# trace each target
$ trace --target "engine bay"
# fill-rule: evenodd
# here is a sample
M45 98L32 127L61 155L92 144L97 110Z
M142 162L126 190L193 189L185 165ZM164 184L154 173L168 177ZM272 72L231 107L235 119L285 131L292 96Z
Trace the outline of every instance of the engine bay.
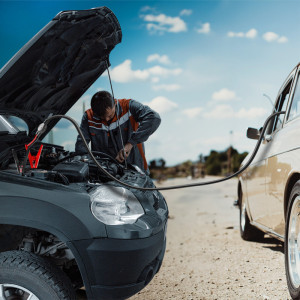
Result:
M27 159L26 165L24 171L22 164L26 155L26 150L24 146L8 147L5 152L0 158L0 170L4 170L15 174L19 174L24 176L42 180L54 182L66 185L74 183L89 183L94 184L105 183L112 180L108 176L101 172L89 155L77 155L76 153L67 151L61 146L49 144L44 144L42 149L37 168L33 168ZM138 184L139 186L143 186L147 180L147 176L138 167L128 164L127 168L112 157L105 153L99 152L93 152L93 154L102 167L113 176L125 182ZM33 156L37 155L42 143L37 143L29 150Z

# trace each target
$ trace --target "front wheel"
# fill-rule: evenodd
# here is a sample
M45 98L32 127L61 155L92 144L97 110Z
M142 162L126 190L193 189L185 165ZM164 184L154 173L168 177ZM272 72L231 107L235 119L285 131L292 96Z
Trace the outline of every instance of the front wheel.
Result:
M300 299L300 180L296 182L293 188L290 196L289 201L286 220L285 235L284 251L285 255L285 266L287 282L288 288L292 299Z
M45 259L31 253L23 251L9 251L7 252L0 253L0 300L71 300L76 299L75 293L69 278L57 267Z

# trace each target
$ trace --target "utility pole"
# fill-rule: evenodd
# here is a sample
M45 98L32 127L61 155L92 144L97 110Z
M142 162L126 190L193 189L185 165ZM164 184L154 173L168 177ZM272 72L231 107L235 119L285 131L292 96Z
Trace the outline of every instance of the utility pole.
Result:
M230 174L232 169L232 164L231 160L232 152L232 145L233 141L232 140L233 135L233 131L230 131L230 143L229 147L227 151L227 157L228 159L227 164L228 174Z
M48 135L48 143L50 144L54 144L54 136L53 129L51 130L50 131Z

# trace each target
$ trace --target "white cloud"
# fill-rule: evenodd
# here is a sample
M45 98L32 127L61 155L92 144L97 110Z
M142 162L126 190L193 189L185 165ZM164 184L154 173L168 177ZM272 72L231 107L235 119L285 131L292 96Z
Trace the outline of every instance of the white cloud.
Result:
M142 12L151 11L155 9L149 6L145 6L141 8L140 11Z
M264 116L267 112L264 108L256 107L252 107L254 108L247 109L243 108L241 109L235 114L237 118L244 119L244 118L249 119L253 119Z
M279 39L279 35L273 32L268 32L264 34L263 37L267 42L271 42L275 41Z
M177 108L178 106L178 105L167 98L162 96L158 96L151 100L153 101L146 103L143 104L150 106L151 108L159 113L165 113Z
M288 38L284 36L282 36L276 41L279 43L284 43L288 42Z
M181 87L180 85L176 84L162 84L160 85L156 85L152 87L153 89L153 90L157 91L161 90L170 91L175 91L180 89Z
M211 119L223 119L232 118L234 115L234 111L232 107L228 105L216 105L210 112L206 112L204 115L206 118Z
M247 119L253 119L258 118L264 116L267 112L266 110L260 107L255 107L248 109L243 108L237 111L234 111L234 110L231 106L227 105L216 105L211 111L204 114L205 117L211 119L226 119L230 118Z
M184 9L180 12L180 16L188 16L192 14L192 10L190 9Z
M243 37L246 35L242 32L228 32L227 35L229 37Z
M158 83L160 80L160 78L158 77L155 77L151 78L151 81L154 83Z
M284 43L288 42L288 41L287 37L283 36L279 36L277 33L271 32L267 32L263 35L263 39L267 41L268 42L273 42Z
M227 33L227 36L233 38L235 37L240 38L245 38L254 39L257 35L257 30L253 28L251 29L247 32L243 33L245 32L233 32L231 31Z
M99 87L95 90L98 92L98 91L102 91L106 89L103 87Z
M150 62L157 61L162 64L166 64L166 65L171 63L171 62L168 56L166 55L152 54L147 57L147 62Z
M255 29L250 29L245 35L246 38L248 38L252 39L256 37L257 35L257 30Z
M207 22L207 23L202 24L200 28L196 29L196 32L202 34L206 34L210 33L210 23Z
M252 28L247 32L233 32L231 31L227 33L227 36L233 38L235 37L240 38L247 38L252 39L256 38L258 33L256 29ZM283 36L279 36L277 33L273 32L267 32L261 37L268 42L273 42L284 43L288 42L288 41L287 37Z
M213 93L212 95L212 99L218 101L227 101L236 99L236 94L235 92L230 90L226 88L224 88L220 90Z
M124 83L136 81L144 81L150 79L154 82L158 82L160 77L166 78L170 76L175 76L181 74L182 69L178 68L172 69L165 68L157 65L147 69L139 70L132 70L132 61L128 59L122 63L114 68L110 70L111 77L114 82ZM103 74L106 75L108 74Z
M156 32L158 32L162 34L165 30L166 29L162 26L157 25L152 23L146 25L147 30L153 33Z
M194 107L196 108L187 109L183 110L183 114L184 114L189 118L195 118L200 115L200 114L203 110L203 108L201 107Z
M149 14L142 16L142 17L144 21L148 22L147 27L148 30L151 31L170 32L175 33L187 31L187 26L185 22L179 17L171 17L164 14L155 15Z
M182 69L178 68L172 69L168 69L157 65L157 66L152 67L146 70L152 75L166 77L170 76L171 75L180 75L182 73Z
M132 70L131 66L132 62L131 60L127 59L122 63L114 68L112 68L110 72L112 80L122 83L131 82L137 80L145 80L149 78L149 72L146 70Z

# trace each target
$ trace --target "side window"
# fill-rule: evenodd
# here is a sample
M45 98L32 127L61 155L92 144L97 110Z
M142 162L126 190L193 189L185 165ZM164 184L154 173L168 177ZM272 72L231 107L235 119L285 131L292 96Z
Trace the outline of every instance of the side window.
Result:
M295 118L300 115L300 85L299 81L300 73L299 71L297 78L297 81L293 98L291 107L289 112L288 119L289 120L291 120Z
M279 96L276 103L275 110L277 112L282 111L286 111L288 101L292 83L292 79L291 79L286 86L282 92ZM286 115L282 114L274 118L274 121L272 127L271 126L272 130L268 132L271 133L281 128L283 123L284 117Z

